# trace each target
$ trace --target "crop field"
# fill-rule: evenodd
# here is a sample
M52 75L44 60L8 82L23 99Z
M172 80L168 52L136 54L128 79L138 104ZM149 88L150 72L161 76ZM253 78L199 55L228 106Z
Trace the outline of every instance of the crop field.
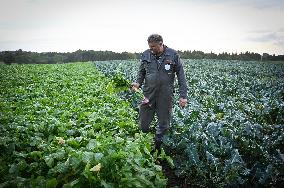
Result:
M138 129L137 118L137 108L142 98L141 91L136 93L129 90L130 83L134 81L139 64L137 60L130 61L104 61L81 63L34 65L0 65L0 187L175 187L279 187L284 183L284 62L227 61L223 60L183 60L189 88L188 104L184 109L178 106L178 86L176 83L175 102L170 130L164 138L163 149L160 155L156 153L151 154L153 133L145 134Z
M188 98L189 102L186 108L182 109L178 106L178 89L176 89L176 101L173 112L172 124L169 133L164 140L164 148L166 152L174 160L174 175L183 181L179 185L184 187L193 186L203 187L254 186L278 186L283 183L284 167L284 142L283 138L284 126L284 63L233 61L207 60L184 60L184 66L189 88ZM96 62L97 67L109 77L120 75L130 80L135 80L135 75L138 68L139 62L135 61Z
M166 183L161 167L155 164L156 158L150 154L152 136L139 133L135 120L136 113L127 102L119 98L111 81L98 72L92 63L75 63L71 64L49 65L13 65L9 66L1 65L1 83L0 120L1 124L0 139L1 156L0 163L1 182L0 187L165 187Z

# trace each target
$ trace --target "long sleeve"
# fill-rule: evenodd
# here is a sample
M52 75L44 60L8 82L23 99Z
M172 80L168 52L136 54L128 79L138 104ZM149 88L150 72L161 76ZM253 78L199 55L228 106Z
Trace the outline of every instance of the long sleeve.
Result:
M140 87L143 83L145 78L146 71L144 67L144 63L142 60L140 63L139 69L137 75L136 82L139 83Z
M184 98L187 99L187 89L188 91L187 83L183 67L182 63L179 56L177 54L175 58L176 64L176 74L178 79L179 91L180 98Z

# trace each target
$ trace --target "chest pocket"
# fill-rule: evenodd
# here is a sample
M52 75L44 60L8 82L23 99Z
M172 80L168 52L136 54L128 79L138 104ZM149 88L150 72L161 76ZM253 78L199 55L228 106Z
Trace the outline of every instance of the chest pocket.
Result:
M165 58L165 60L163 62L163 67L162 67L167 74L170 75L174 74L175 70L175 63L173 59L171 58Z
M146 74L152 74L157 72L157 63L153 62L145 62L144 65L145 71L146 69Z
M144 66L145 72L146 70L146 75L148 75L156 72L157 67L155 63L151 61L151 56L150 52L146 53L143 53L142 56L141 60L142 60Z
M146 72L147 75L152 74L153 74L157 73L158 69L157 71L157 64L153 58L152 58L150 54L146 56L145 55L143 59L142 59L144 63L144 68Z

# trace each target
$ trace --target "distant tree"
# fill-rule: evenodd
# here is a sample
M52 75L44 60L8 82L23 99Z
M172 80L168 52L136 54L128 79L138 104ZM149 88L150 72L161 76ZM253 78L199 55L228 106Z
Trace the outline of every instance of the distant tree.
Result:
M5 51L3 57L3 61L5 64L9 64L9 65L13 63L15 63L15 56L12 51Z
M23 64L29 63L40 64L47 63L52 64L56 63L79 62L93 61L116 60L139 59L142 55L139 53L135 53L123 52L119 53L110 51L104 51L82 50L80 49L74 52L61 53L55 52L47 52L43 53L31 52L27 52L20 49L16 51L6 51L0 52L0 60L8 64L14 63ZM201 51L195 51L197 50L190 51L178 51L181 58L186 59L213 59L236 60L262 60L269 61L284 61L284 55L272 55L266 54L262 56L257 53L248 52L238 54L236 53L229 54L231 53L224 52L216 54L211 51L210 53L205 53Z
M211 52L207 54L206 58L209 59L217 59L218 55L217 57L217 54L216 54L211 51Z
M269 55L268 53L263 53L261 57L261 61L264 61L268 59Z

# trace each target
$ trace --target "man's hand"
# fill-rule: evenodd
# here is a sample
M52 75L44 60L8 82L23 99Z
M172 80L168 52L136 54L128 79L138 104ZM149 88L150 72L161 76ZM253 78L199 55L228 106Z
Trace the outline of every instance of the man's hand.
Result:
M179 100L179 104L181 107L185 107L187 103L187 99L181 98Z
M132 88L130 88L134 91L137 91L139 89L140 85L139 83L134 82L131 84Z

